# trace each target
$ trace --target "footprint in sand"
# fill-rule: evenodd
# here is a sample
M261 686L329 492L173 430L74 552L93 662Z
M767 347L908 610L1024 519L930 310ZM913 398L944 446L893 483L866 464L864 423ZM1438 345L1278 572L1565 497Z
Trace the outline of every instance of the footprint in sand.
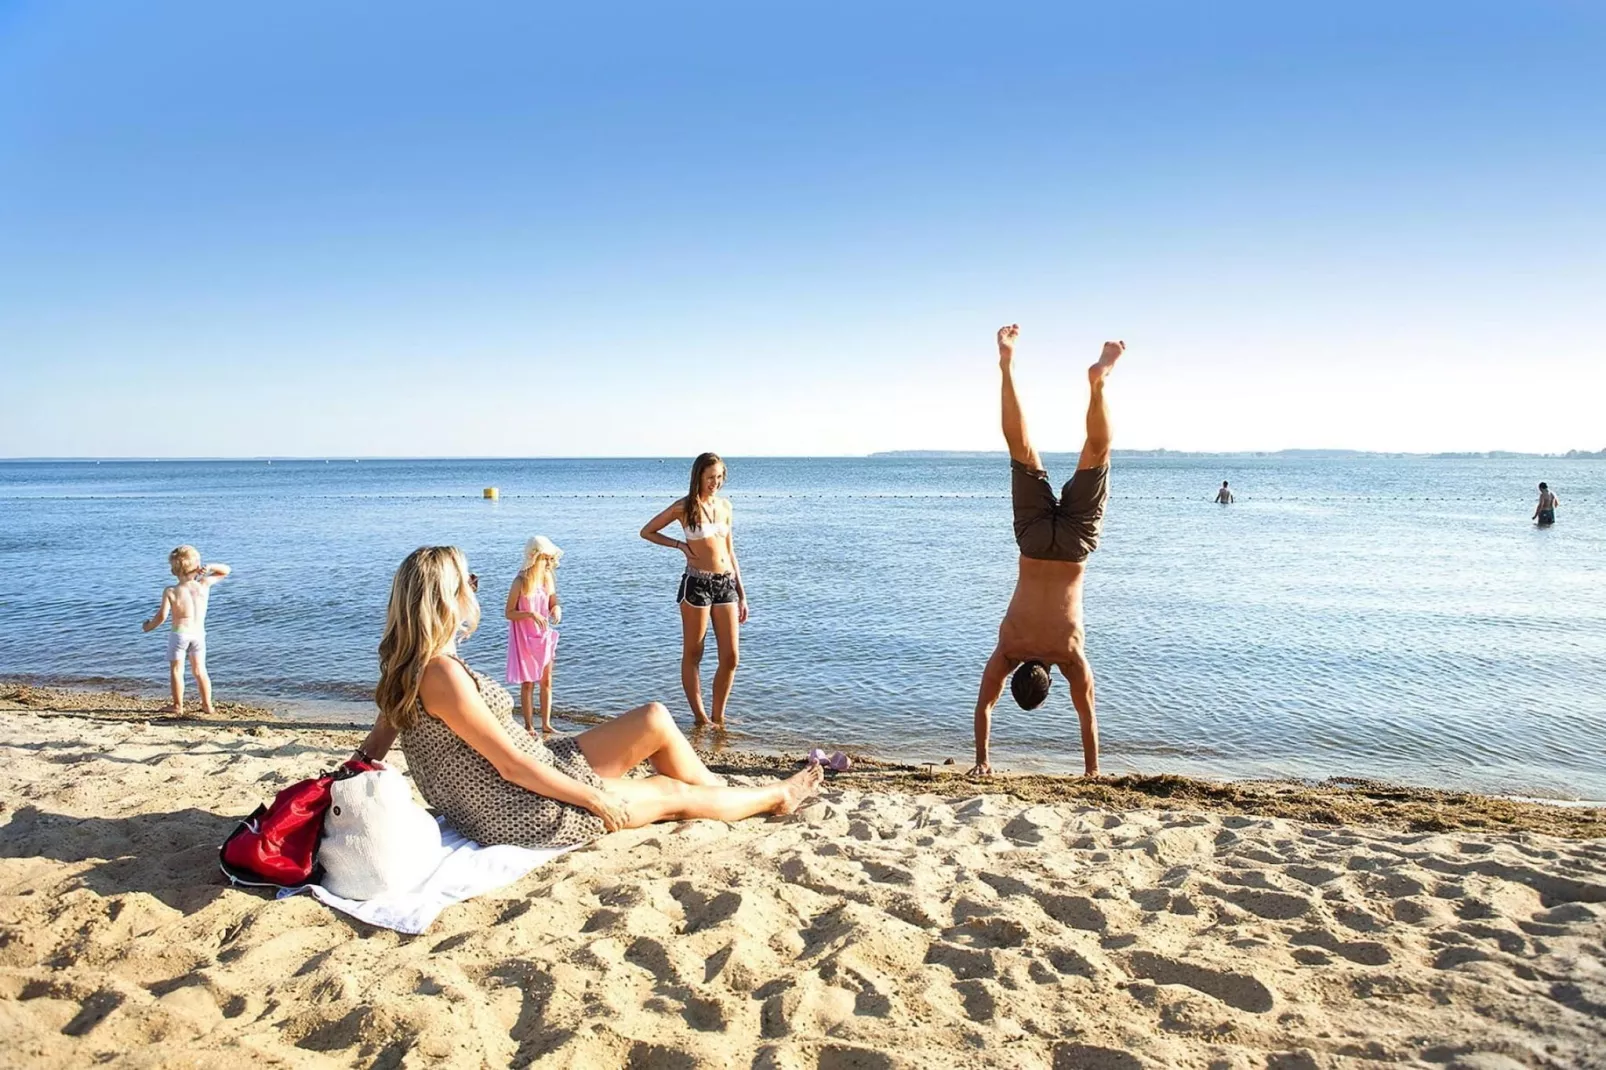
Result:
M1238 1009L1254 1013L1270 1012L1274 1004L1272 993L1262 982L1248 974L1215 969L1165 957L1148 951L1133 951L1128 959L1131 971L1135 976L1149 979L1159 984L1180 984L1194 989Z

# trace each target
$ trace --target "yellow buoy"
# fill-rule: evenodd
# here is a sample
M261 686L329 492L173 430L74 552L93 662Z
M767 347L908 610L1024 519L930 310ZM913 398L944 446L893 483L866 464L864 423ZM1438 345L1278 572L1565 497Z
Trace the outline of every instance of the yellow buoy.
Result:
M486 487L483 492L484 499L489 500L498 500L499 496L499 489L495 487Z

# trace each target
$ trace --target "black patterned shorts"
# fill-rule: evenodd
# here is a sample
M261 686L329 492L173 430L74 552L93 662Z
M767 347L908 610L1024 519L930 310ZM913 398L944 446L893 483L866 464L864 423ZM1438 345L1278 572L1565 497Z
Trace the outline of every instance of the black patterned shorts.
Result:
M688 567L680 581L676 602L704 608L715 605L735 603L739 600L733 572L718 573L706 572Z

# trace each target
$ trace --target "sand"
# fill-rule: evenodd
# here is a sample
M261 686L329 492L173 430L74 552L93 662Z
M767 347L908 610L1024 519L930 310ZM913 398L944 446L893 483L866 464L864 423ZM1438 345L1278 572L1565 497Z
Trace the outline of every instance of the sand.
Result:
M0 733L0 1064L22 1066L287 1066L1008 1067L1578 1067L1606 1065L1606 851L1596 811L1555 825L1571 839L1532 830L1531 818L1435 803L1439 828L1397 808L1373 807L1374 823L1277 816L1277 787L1232 789L1247 798L1166 800L1133 787L1087 786L1107 799L995 783L985 795L938 771L906 770L837 777L816 802L789 819L683 823L618 834L539 869L512 887L447 910L425 936L405 937L354 922L306 898L280 902L220 883L215 848L236 819L284 785L341 761L358 735L251 719L206 723L143 719L140 707L92 706L62 715L11 699Z

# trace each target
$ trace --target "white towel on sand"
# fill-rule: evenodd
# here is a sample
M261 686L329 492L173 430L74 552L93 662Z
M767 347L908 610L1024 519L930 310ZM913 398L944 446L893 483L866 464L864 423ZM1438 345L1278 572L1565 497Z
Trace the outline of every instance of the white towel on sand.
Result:
M311 884L280 890L278 899L308 891L323 903L367 923L411 935L422 934L445 907L513 883L537 867L575 848L574 846L534 849L510 845L484 846L465 837L441 821L442 859L428 878L414 890L365 901L340 898L321 885Z

